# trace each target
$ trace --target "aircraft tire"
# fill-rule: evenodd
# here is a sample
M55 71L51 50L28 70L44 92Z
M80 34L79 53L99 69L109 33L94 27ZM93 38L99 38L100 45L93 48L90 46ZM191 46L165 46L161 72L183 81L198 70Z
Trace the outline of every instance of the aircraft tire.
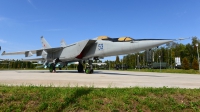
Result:
M90 71L91 75L93 73L93 69L91 69Z
M83 72L83 66L84 65L80 64L78 66L78 71L79 73Z
M50 64L49 71L52 72L53 72L53 64L54 63Z
M93 69L87 68L85 70L86 75L87 74L92 74L93 73Z
M88 74L90 73L90 70L87 68L86 67L85 73Z

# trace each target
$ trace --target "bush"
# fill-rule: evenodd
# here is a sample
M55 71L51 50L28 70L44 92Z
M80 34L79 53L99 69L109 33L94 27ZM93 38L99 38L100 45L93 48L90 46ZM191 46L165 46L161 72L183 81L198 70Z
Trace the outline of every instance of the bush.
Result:
M182 69L187 70L189 70L190 69L189 64L189 62L187 58L185 56L183 59L182 65Z
M196 58L194 58L192 63L192 67L194 70L198 70L199 68L198 62Z

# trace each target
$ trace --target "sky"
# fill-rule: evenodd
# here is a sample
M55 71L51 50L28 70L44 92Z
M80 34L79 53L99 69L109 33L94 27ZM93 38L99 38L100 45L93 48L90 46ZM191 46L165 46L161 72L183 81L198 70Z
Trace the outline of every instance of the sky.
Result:
M40 41L40 37L43 36L52 47L59 47L61 39L64 39L68 45L80 41L90 39L103 35L115 38L124 36L128 36L137 39L153 39L151 38L160 39L171 39L186 38L196 36L200 38L200 0L0 0L0 42L1 50L8 52L40 49L42 46ZM0 56L0 58L8 59L24 58L24 54L23 56ZM191 43L191 39L187 39L182 41L177 41L184 44ZM111 60L116 58L110 57L105 58L105 60Z

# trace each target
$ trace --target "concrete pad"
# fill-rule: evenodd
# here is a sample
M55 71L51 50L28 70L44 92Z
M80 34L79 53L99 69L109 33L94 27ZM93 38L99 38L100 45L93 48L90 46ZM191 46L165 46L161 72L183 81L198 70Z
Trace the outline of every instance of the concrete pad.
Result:
M118 88L127 87L133 87L137 86L142 87L160 87L167 86L165 87L192 88L200 88L200 75L194 74L186 74L166 73L144 72L121 71L103 70L95 70L93 74L77 73L77 71L75 70L65 70L59 71L58 69L57 73L51 73L50 74L48 70L13 70L7 71L9 70L2 70L4 71L0 71L0 84L13 85L24 85L49 86L53 86L57 87L59 86L63 87L68 87L83 86L100 88L115 87L120 87Z

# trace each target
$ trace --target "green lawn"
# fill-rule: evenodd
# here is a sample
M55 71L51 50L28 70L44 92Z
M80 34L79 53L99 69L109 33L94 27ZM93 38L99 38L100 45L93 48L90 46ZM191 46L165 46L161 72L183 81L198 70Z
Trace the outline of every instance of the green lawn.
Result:
M160 69L162 70L158 69L128 69L128 71L135 71L148 72L155 72L168 73L179 73L192 74L200 74L200 72L197 70L190 69L190 70L176 69Z
M52 87L20 86L12 86L0 85L0 111L14 112L27 111L27 112L32 111L47 111L51 112L60 111L103 111L109 112L128 111L133 112L131 111L147 112L145 111L162 112L160 111L169 112L173 111L180 112L184 111L191 112L200 112L200 89L191 89L169 88L165 87L161 88L141 88L137 87L131 88L105 88L83 87L77 87L73 88L67 87Z

